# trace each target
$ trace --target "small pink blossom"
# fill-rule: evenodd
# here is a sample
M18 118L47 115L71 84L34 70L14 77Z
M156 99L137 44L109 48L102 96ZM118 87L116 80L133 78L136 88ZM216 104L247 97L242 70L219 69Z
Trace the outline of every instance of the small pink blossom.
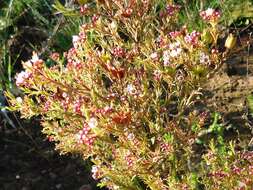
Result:
M200 16L201 16L203 20L210 22L211 21L216 21L221 17L221 13L220 12L215 10L211 8L208 8L207 10L200 12Z
M97 137L93 134L89 132L91 132L91 129L89 125L85 123L82 130L79 131L76 136L77 142L80 144L84 144L91 148L96 138Z
M124 158L127 163L128 168L129 167L132 167L134 165L134 161L133 154L129 152L125 155L125 158Z
M151 54L150 57L151 59L156 60L158 59L158 54L159 53L155 52Z
M164 66L168 66L170 63L170 58L169 51L167 50L163 52L163 58Z
M198 46L200 33L196 31L194 31L191 33L186 35L184 39L186 43L187 43L193 46Z
M81 102L80 101L76 101L73 106L73 109L75 113L81 115L82 114L81 109Z
M57 61L60 59L60 54L56 52L55 52L51 54L50 57L52 60Z
M161 71L157 70L155 70L153 74L154 75L154 79L159 81L160 79L161 81L162 75Z
M174 32L170 32L169 35L170 35L172 39L174 39L181 35L182 33L179 31L172 31Z
M96 24L97 20L98 22L99 16L97 15L93 15L92 19L92 23L95 24Z
M101 168L95 165L93 165L91 171L93 179L98 180L100 178L101 178L102 173Z
M130 17L132 15L133 11L133 9L132 8L128 8L124 10L122 14L123 17Z
M210 64L211 61L209 56L203 52L200 52L199 59L201 64Z
M166 13L170 16L172 16L178 12L179 12L179 11L181 7L180 5L167 5L166 9Z
M115 47L114 49L113 47L112 54L116 57L120 58L124 57L125 53L124 49L120 47Z
M92 117L92 119L91 117L88 123L88 125L90 128L94 128L98 126L98 122L96 118Z
M30 72L26 71L21 71L20 73L16 75L16 85L19 86L27 85L27 81L30 77L31 79L32 74Z
M80 7L80 12L82 15L86 13L87 12L89 7L88 4L85 4Z

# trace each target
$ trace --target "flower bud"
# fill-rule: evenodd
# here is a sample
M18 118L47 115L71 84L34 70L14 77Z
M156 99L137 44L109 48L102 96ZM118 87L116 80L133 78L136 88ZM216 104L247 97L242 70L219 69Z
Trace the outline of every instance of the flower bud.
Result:
M236 37L232 36L234 35L230 33L225 42L225 47L229 49L231 49L235 46L236 42Z

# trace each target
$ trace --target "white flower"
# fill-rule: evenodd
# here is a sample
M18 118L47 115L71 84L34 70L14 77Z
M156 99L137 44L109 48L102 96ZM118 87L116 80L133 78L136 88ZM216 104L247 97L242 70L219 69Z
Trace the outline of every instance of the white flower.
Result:
M32 69L32 63L34 63L30 60L29 60L23 63L23 65L24 69L28 69L28 71L31 67Z
M109 106L105 106L107 107L104 107L104 111L107 112L113 109Z
M180 42L174 42L176 43L172 43L169 45L169 49L171 50L169 54L169 56L174 58L175 57L179 56L181 54L182 50L182 48L180 46Z
M73 35L72 37L72 41L74 48L78 48L77 47L78 44L76 44L80 41L80 37L76 35Z
M169 48L172 50L173 49L181 47L180 46L180 42L177 41L177 42L169 44Z
M35 63L39 61L43 61L37 56L39 55L35 52L33 52L32 58L29 60L23 63L23 66L25 70L31 70L33 63Z
M210 59L208 55L207 56L204 52L200 52L200 63L203 64L209 64L210 63Z
M212 16L213 12L214 14L214 9L210 8L208 8L205 12L207 17L208 16Z
M155 79L158 80L160 80L162 76L162 75L161 71L157 70L155 70L153 74Z
M155 52L150 55L151 59L157 59L158 58L158 54Z
M67 98L68 96L69 95L65 92L63 92L62 95L63 98Z
M82 138L82 132L80 130L79 133L76 134L75 137L78 142L81 142Z
M93 117L93 118L90 119L88 123L88 124L90 128L94 128L97 127L98 123L97 119Z
M181 48L178 48L174 49L171 51L170 56L174 58L175 57L179 56L181 54L182 50Z
M37 53L35 52L33 52L32 59L30 60L33 64L34 63L40 60Z
M75 43L79 41L80 39L81 38L77 35L73 35L72 38L72 42Z
M168 66L170 63L170 55L168 50L167 50L163 52L163 58L164 66Z
M135 136L133 133L129 133L127 136L127 139L131 141L134 140Z
M110 26L112 30L117 30L117 23L113 21L114 22L111 22Z
M24 84L25 80L29 78L31 75L32 74L26 71L21 71L20 73L16 75L16 85L19 86Z
M20 105L23 101L24 100L20 97L17 97L16 100Z
M98 167L95 165L93 165L91 171L93 173L99 172L98 171Z
M132 94L134 93L135 89L133 85L132 84L128 84L126 88L126 92Z

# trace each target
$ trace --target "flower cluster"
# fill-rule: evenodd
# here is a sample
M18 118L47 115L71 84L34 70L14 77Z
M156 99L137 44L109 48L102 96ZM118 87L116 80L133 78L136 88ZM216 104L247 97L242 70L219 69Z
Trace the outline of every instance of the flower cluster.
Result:
M97 167L99 166L93 165L91 170L92 174L92 177L97 180L101 178L102 175L101 168Z
M221 13L220 12L213 9L212 8L208 8L207 10L200 12L200 16L201 16L203 20L210 22L217 22L220 17L221 17Z
M24 86L29 83L25 82L30 79L32 76L32 74L27 71L23 71L19 73L16 77L16 85L19 86Z
M225 189L231 189L235 190L244 189L248 189L248 187L252 187L253 183L253 177L252 172L253 166L252 168L253 161L252 157L253 153L249 151L245 151L247 152L236 152L238 153L233 155L225 153L222 155L218 155L217 152L210 155L210 152L208 158L211 163L208 164L212 167L213 167L211 172L206 175L206 183L209 183L211 187L218 188L222 187ZM226 165L226 170L222 167L217 167L216 165L221 163L216 162L221 159L224 161ZM235 185L231 187L231 183ZM230 184L227 184L229 180Z
M32 68L36 69L35 70L40 68L43 63L43 62L34 51L33 54L32 59L28 60L28 61L23 63L23 67L26 69L23 71L22 71L16 75L16 85L20 87L23 86L28 86L29 84L29 80L32 80L33 75Z
M182 35L182 32L180 31L173 31L168 34L174 39L177 37Z
M78 132L77 137L77 142L80 144L85 144L89 147L91 147L93 144L96 137L94 134L91 134L91 129L93 126L92 127L88 124L84 124L83 129ZM92 123L91 125L93 125Z
M194 47L198 46L199 44L199 39L200 33L196 31L194 31L191 33L186 35L184 39L185 39L185 42L193 46Z
M116 57L120 58L124 57L125 53L124 49L120 47L115 47L114 49L113 47L112 54Z
M175 5L171 4L173 5L167 5L166 9L166 13L170 16L172 16L180 10L181 6L179 5Z

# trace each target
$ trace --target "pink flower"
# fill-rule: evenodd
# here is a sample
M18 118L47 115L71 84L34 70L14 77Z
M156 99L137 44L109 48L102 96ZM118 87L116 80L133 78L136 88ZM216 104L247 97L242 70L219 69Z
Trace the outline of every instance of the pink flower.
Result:
M133 9L132 8L128 8L124 10L122 14L123 17L130 17L132 15L133 11Z
M21 71L20 73L16 75L16 85L18 86L22 86L27 85L27 81L30 77L31 79L32 74L30 72L26 71Z
M61 58L60 57L59 53L55 52L51 54L50 57L52 60L57 61Z
M159 53L155 52L150 55L151 59L156 60L158 59L158 54Z
M191 33L186 35L184 39L185 39L185 42L192 45L193 46L197 46L198 45L200 33L195 31L194 31Z
M182 7L179 5L167 5L166 9L166 13L170 16L172 16L177 13L180 9Z
M133 154L129 152L125 155L125 160L127 164L128 167L132 167L134 165L134 161Z
M154 75L154 79L159 81L160 79L161 81L162 75L161 71L157 70L155 70L153 74Z
M88 8L88 4L84 4L86 5L82 5L80 8L80 12L81 14L85 14L87 11L89 7Z
M112 53L115 57L119 57L120 58L124 57L125 53L124 49L120 47L115 47L112 52Z
M79 131L76 136L77 142L80 144L84 144L88 146L90 148L92 148L94 142L96 138L97 137L93 134L89 132L91 132L91 129L89 125L85 123L82 130Z
M210 22L211 21L216 21L221 17L221 13L220 12L215 10L211 8L208 8L207 10L200 12L200 16L201 16L203 20Z
M98 180L100 178L101 178L102 173L101 168L95 165L93 165L91 171L93 179Z
M180 31L172 31L174 32L170 32L169 35L172 36L170 37L174 39L182 34Z
M170 58L169 51L167 50L163 52L163 58L164 66L168 66L170 63Z
M98 15L93 15L92 20L93 25L94 24L98 21L99 17Z
M97 119L93 117L92 119L91 117L88 123L88 125L90 128L94 128L97 127L98 123Z

